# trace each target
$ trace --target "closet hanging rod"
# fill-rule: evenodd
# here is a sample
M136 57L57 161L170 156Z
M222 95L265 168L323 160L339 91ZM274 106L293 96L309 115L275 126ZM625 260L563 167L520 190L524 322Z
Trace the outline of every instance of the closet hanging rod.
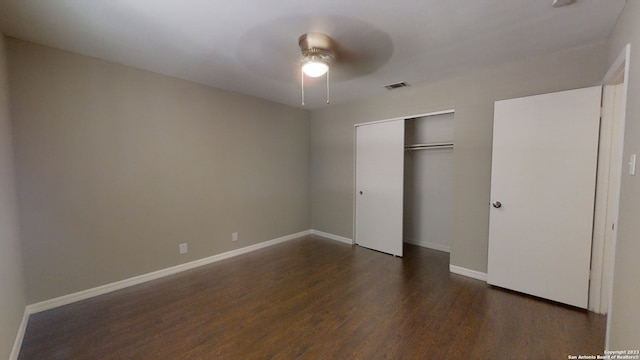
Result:
M451 143L430 143L426 144L414 144L405 146L405 149L410 151L414 150L418 150L439 149L444 149L453 148L455 144Z

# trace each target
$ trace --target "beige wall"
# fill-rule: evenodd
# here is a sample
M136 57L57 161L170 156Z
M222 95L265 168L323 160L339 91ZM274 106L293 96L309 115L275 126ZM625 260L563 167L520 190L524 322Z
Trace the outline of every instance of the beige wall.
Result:
M493 104L497 100L595 85L601 80L606 60L606 44L574 49L478 72L462 75L442 82L396 90L386 95L313 112L311 116L311 158L312 228L350 238L352 234L354 144L353 125L358 123L450 109L455 109L454 128L455 148L453 158L453 202L451 252L451 264L486 273L487 259Z
M305 110L276 104L247 96L222 91L180 80L9 38L8 51L22 237L24 248L28 303L32 303L71 293L309 229L309 113ZM178 244L188 242L189 254L178 255ZM239 232L239 242L231 243L231 232Z
M0 33L0 358L5 359L9 357L26 305L21 248L19 237L15 183L15 178L13 162L14 155L12 141L5 50L5 38Z
M640 271L640 191L640 175L630 176L624 165L622 180L615 268L614 273L613 299L611 309L609 349L616 349L620 350L640 348ZM624 146L623 165L627 163L631 154L640 154L640 1L628 1L611 37L609 51L609 64L612 63L627 43L631 43L631 56L628 89Z

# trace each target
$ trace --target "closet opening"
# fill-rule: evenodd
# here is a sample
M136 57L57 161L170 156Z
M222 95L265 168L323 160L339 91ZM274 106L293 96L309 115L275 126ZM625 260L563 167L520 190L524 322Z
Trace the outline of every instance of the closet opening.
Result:
M410 244L446 252L450 252L450 245L452 217L452 166L454 146L453 137L454 111L449 112L422 116L405 120L404 190L403 213L403 241Z

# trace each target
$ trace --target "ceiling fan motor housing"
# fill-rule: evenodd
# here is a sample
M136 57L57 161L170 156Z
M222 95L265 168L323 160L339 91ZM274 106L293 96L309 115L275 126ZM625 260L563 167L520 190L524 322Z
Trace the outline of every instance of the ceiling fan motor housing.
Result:
M312 32L301 35L299 39L299 44L303 57L303 61L314 60L319 60L324 62L329 65L335 61L335 53L332 49L333 44L331 38L324 34Z

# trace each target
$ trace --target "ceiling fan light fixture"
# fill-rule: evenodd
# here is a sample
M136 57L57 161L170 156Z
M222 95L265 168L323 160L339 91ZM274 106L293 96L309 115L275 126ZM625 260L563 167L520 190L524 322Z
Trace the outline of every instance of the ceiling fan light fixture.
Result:
M320 33L310 32L299 37L298 44L300 48L302 57L300 64L301 68L301 90L302 106L305 106L304 97L304 79L305 75L311 77L316 78L326 74L327 88L327 104L329 104L329 69L336 57L333 48L333 42L329 36Z
M302 65L302 70L307 76L315 78L324 75L329 70L329 66L326 62L319 58L311 57L304 61Z

